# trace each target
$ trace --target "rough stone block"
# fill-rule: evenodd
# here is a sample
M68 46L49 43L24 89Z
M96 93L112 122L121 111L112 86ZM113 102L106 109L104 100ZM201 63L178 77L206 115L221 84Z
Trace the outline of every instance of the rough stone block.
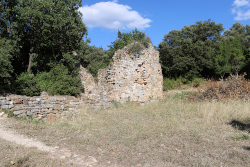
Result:
M31 111L27 111L26 115L27 114L29 116L33 115L33 112Z
M36 98L36 101L40 102L41 100L41 98Z
M19 111L14 111L13 114L15 115L19 115L23 112Z
M28 100L23 100L23 104L26 105L28 105Z
M38 106L32 106L34 107L30 106L24 106L24 109L29 110L36 109L40 109L42 107Z
M38 109L32 109L31 111L32 113L36 112L40 112L42 110Z
M9 105L2 105L1 108L4 109L9 109Z
M28 101L28 104L40 104L40 102L38 101Z
M22 104L24 102L21 100L16 100L15 99L14 104Z
M52 104L42 104L41 107L44 108L53 108L55 106Z
M61 105L54 105L54 108L52 109L57 110L61 110L61 108L62 110Z
M8 101L6 100L0 100L0 105L6 105Z
M57 100L57 98L55 97L50 97L49 99L48 97L49 101L54 102L58 101Z
M42 91L41 94L41 96L48 96L48 93L44 91Z
M80 105L80 102L70 102L70 105Z

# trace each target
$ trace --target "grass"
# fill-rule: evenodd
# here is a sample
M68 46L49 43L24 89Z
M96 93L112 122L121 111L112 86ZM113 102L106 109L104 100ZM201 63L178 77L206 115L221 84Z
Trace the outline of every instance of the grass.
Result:
M36 150L36 148L28 148L20 146L18 146L12 143L0 139L0 166L3 167L37 167L56 166L67 166L64 164L68 163L64 160L59 160L51 158L51 155L48 154L41 151Z
M87 154L96 158L100 164L109 166L108 162L125 166L179 166L247 166L250 164L249 147L249 133L234 128L229 124L233 120L243 121L250 120L250 108L249 101L236 101L212 102L188 102L182 98L187 94L185 92L171 99L163 100L161 102L143 106L135 107L130 105L120 106L112 109L93 111L82 109L80 116L58 121L54 124L44 123L21 122L14 127L20 132L31 135L43 141L48 145L55 146L66 147L79 154Z
M250 136L247 134L241 134L239 135L238 135L234 137L231 137L234 139L238 141L241 140L249 140L250 138Z

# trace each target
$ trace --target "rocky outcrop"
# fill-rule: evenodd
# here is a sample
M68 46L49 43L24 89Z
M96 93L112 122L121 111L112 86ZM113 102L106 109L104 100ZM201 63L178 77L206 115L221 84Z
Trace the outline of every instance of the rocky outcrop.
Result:
M151 99L162 98L163 92L162 84L163 80L161 66L159 62L159 52L155 50L151 44L148 48L144 48L139 54L130 53L130 47L136 44L132 44L120 50L119 50L114 54L113 58L113 62L105 69L99 70L98 75L98 83L94 83L94 79L86 80L86 78L91 78L89 73L81 66L81 76L84 87L86 87L84 94L84 100L89 106L97 108L105 108L109 106L114 101L118 102L123 103L127 101L135 101L140 103L144 103Z

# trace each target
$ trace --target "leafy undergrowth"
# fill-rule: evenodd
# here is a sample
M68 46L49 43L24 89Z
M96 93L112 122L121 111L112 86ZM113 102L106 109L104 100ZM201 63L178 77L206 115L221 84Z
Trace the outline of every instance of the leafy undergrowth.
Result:
M236 129L229 124L233 120L245 120L249 117L250 106L248 101L232 101L201 103L202 102L188 102L185 100L176 98L174 99L167 99L158 103L142 106L122 106L105 110L93 111L82 109L81 114L77 117L70 118L65 120L59 120L53 124L37 124L20 120L14 120L19 122L13 125L16 131L23 134L34 137L52 147L67 148L79 155L86 154L95 157L98 161L97 166L179 166L249 166L250 162L249 151L249 132ZM42 162L38 162L38 166L42 166ZM40 161L44 157L38 157ZM29 161L24 163L25 166Z
M218 82L218 81L209 80L204 84L199 87L199 92L197 93L190 93L188 97L189 100L194 101L210 101L215 100L217 101L231 99L236 99L249 100L250 98L250 82L245 79L243 75L239 76L235 76L231 75L226 80Z

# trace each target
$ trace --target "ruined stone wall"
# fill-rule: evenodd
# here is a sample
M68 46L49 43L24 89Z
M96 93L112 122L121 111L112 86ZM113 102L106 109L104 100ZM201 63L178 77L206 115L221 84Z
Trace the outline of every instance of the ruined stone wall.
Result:
M98 106L100 108L104 107L104 108L108 107L111 102L115 101L123 103L127 101L136 101L142 103L146 102L150 99L162 98L163 88L162 89L163 79L161 67L159 60L159 52L155 50L151 44L148 48L144 48L139 54L135 54L129 53L129 48L132 46L128 46L116 52L113 57L113 62L109 65L107 69L99 70L98 75L98 83L90 89L88 85L84 84L87 88L84 94L84 99L87 104L92 107ZM82 74L86 74L86 69L82 68ZM90 85L94 85L94 83L90 83ZM82 76L83 79L87 77ZM83 83L87 83L84 80Z
M9 95L5 97L4 96L0 96L0 110L2 109L6 109L12 111L15 116L20 117L24 117L29 116L37 120L41 120L48 121L54 120L58 118L70 116L77 114L79 111L80 102L79 99L78 99L73 96L36 96L32 97L17 95Z

